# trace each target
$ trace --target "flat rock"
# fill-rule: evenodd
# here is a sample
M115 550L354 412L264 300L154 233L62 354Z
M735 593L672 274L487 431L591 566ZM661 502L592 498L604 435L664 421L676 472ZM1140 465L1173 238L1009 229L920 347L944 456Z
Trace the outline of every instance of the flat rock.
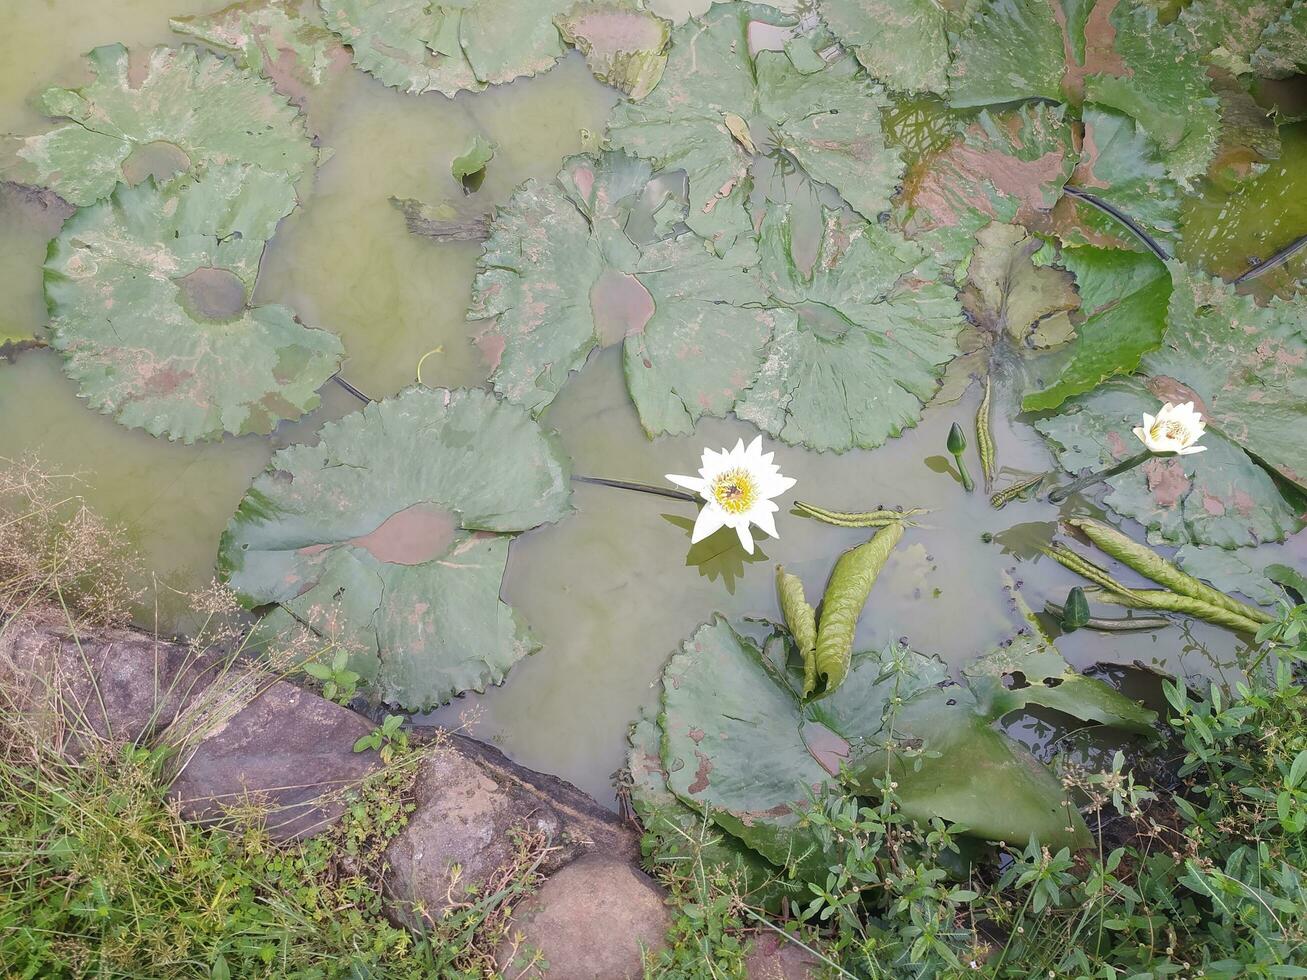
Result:
M506 939L497 954L499 968L507 977L547 977L556 980L623 980L643 977L642 951L662 949L669 920L664 889L628 862L597 854L578 859L546 881L537 893L513 910Z
M774 933L768 932L757 935L752 953L746 958L745 973L747 980L810 980L818 975L817 970L822 962L796 944L787 941Z
M269 831L276 839L304 838L329 827L344 810L343 794L382 765L375 751L355 753L352 745L375 727L362 716L284 681L273 682L249 701L244 690L234 694L233 714L200 726L197 743L172 784L171 791L190 820L214 819L226 810L242 808L253 802L268 809L264 818Z
M517 766L494 748L460 736L446 735L418 773L415 791L417 807L404 830L392 841L386 853L389 869L384 883L398 918L415 926L434 920L466 896L469 889L479 889L515 862L517 851L513 835L522 833L543 834L550 846L537 871L550 874L586 854L601 853L620 860L633 860L637 853L637 835L618 818L568 782Z

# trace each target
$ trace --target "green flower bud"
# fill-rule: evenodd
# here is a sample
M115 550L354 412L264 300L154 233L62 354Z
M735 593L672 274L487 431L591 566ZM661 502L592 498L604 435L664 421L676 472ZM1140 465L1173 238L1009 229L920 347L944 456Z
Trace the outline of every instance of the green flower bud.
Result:
M967 441L962 427L955 421L952 425L947 438L947 446L949 453L955 456L961 455L967 449Z
M1064 606L1062 618L1062 625L1065 632L1072 632L1086 625L1090 618L1090 610L1086 596L1082 588L1078 586L1072 588L1069 592Z

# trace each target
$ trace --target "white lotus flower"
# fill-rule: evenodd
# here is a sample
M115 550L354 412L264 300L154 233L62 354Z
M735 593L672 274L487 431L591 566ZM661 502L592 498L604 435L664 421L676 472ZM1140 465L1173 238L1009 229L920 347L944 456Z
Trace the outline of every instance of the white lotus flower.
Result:
M779 467L772 463L774 453L761 453L762 438L758 436L746 448L741 438L733 450L717 452L704 448L699 478L669 474L667 480L701 495L705 501L694 526L691 542L696 543L708 537L722 527L730 527L735 530L744 549L752 555L755 546L749 528L753 523L771 537L778 537L773 515L780 507L771 499L794 487L796 480L780 475Z
M1195 445L1205 431L1205 425L1201 413L1195 410L1193 401L1177 405L1168 402L1163 405L1155 418L1147 413L1143 414L1143 425L1134 428L1133 433L1153 454L1180 455L1196 454L1203 451L1208 447Z

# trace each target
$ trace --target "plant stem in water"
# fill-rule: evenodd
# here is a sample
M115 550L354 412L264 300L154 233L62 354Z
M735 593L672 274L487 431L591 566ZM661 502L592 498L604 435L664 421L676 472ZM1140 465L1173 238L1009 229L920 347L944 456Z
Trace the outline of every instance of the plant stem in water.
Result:
M1047 498L1050 503L1060 503L1073 493L1127 471L1150 458L1153 454L1147 450L1113 466L1080 478L1050 491Z
M689 502L697 502L699 497L688 492L659 487L638 483L585 476L572 476L573 482L602 486L654 495Z

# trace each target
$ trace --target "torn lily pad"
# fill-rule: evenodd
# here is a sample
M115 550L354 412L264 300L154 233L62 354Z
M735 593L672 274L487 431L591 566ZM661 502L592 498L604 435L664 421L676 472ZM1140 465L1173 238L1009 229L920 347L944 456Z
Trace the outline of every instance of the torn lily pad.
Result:
M121 184L108 201L77 210L51 244L45 267L45 293L51 313L50 344L64 354L64 368L90 406L124 425L188 443L232 434L267 433L281 420L295 418L317 406L319 388L337 371L344 349L335 334L305 326L283 305L249 305L264 248L280 220L296 206L295 192L288 179L253 166L219 166L160 185L150 181L131 187Z
M618 3L594 3L583 0L555 21L564 40L582 53L592 74L599 80L617 89L633 100L644 99L660 81L666 64L670 29L668 23L651 13Z
M1021 407L1025 411L1054 409L1069 397L1089 391L1112 376L1133 374L1144 354L1159 347L1165 333L1168 304L1172 289L1171 275L1166 265L1150 254L1088 247L1062 250L1060 261L1075 277L1084 319L1077 328L1077 337L1051 379L1038 390L1026 393Z
M347 55L336 36L303 15L301 11L307 0L244 0L211 14L173 18L169 23L173 32L194 38L229 54L240 67L268 78L281 93L300 105L309 89L318 86L336 66L348 64Z
M567 52L553 19L564 13L576 0L459 0L445 4L421 0L320 0L326 23L352 51L355 65L389 86L414 94L435 91L451 97L463 90L476 91L548 70Z
M946 28L949 19L943 6L934 0L821 0L819 10L822 20L841 41L852 50L870 75L897 91L945 93L948 85L949 48Z
M754 163L758 155L783 155L793 159L814 180L830 185L860 214L873 221L888 205L903 169L898 151L885 145L880 112L887 102L881 87L867 78L851 54L812 62L814 39L795 33L795 24L772 9L748 4L718 4L701 19L675 29L664 79L644 101L619 104L610 121L609 137L614 147L651 160L660 171L685 170L689 184L688 226L722 251L750 227L744 208ZM776 44L776 33L789 37L785 51L756 46Z
M381 700L415 711L441 704L462 692L501 682L512 664L539 647L522 621L499 596L512 535L562 518L570 511L569 463L554 439L519 409L482 390L444 390L416 386L323 427L319 443L283 448L251 486L223 536L218 559L220 573L248 607L278 606L264 621L269 630L294 629L297 624L334 639L351 652L350 663Z
M1029 625L1005 648L971 666L966 685L951 684L943 663L901 647L854 655L850 672L842 686L821 700L802 701L802 671L787 654L789 640L779 628L769 637L759 624L733 624L719 617L697 631L669 661L663 677L662 760L670 790L680 799L777 866L796 865L800 877L826 874L826 864L814 832L801 821L811 793L835 783L843 770L857 791L873 795L874 781L890 770L905 814L924 822L936 817L965 826L967 835L989 840L1022 841L1034 834L1048 846L1087 844L1089 833L1058 779L993 724L1029 704L1050 705L1084 719L1140 733L1149 731L1155 715L1095 679L1080 677ZM1030 684L1008 688L1000 681L1007 673L1029 669ZM1076 697L1057 694L1058 688L1069 684Z
M296 181L316 165L318 157L300 115L269 82L194 46L154 48L140 71L133 69L127 49L118 44L95 48L87 57L94 79L78 89L48 88L39 99L39 108L48 115L70 120L45 134L12 139L13 159L0 174L2 178L50 188L74 205L85 206L107 197L121 180L134 185L149 175L161 179L215 164L244 163Z

